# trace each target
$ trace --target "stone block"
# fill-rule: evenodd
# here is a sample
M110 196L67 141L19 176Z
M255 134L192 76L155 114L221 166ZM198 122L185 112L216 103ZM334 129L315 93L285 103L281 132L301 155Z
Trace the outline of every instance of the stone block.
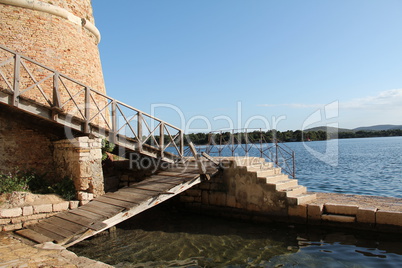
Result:
M79 191L77 194L77 197L79 201L88 200L89 200L89 198L88 193L83 191Z
M402 226L402 212L380 210L379 209L376 213L376 224L379 225L389 225Z
M208 205L209 203L209 191L202 191L202 197L201 195L202 199L202 203Z
M3 225L8 224L12 221L11 220L10 218L3 218L5 219L0 219L0 225Z
M325 203L325 209L326 213L331 214L350 215L356 215L358 210L358 206L354 205L337 204L331 203Z
M48 213L53 211L53 207L52 204L42 204L40 205L35 205L33 206L34 214L44 213Z
M189 196L197 197L201 196L201 190L193 189L188 189L185 193Z
M309 204L308 203L307 208L308 221L320 221L323 211L323 205L321 204Z
M89 203L91 201L87 200L82 200L80 201L79 202L79 206L82 206Z
M17 230L22 228L22 223L19 223L15 224L7 225L3 226L3 231L7 232L8 231L12 231Z
M194 197L192 196L187 196L181 195L180 197L180 201L186 203L190 203L194 202Z
M210 192L209 197L209 204L212 205L221 206L225 206L226 204L226 193L224 192Z
M199 188L202 190L210 190L210 182L206 181L208 182L202 182L200 185L199 183Z
M80 178L87 177L91 177L92 175L91 162L90 164L88 160L88 162L80 163L79 170L79 176ZM83 160L81 161L85 161L87 160Z
M225 187L222 183L210 183L210 190L215 191L223 191Z
M12 208L8 209L0 209L0 217L5 218L18 217L22 215L22 209L20 208Z
M291 217L302 218L307 219L307 205L303 204L302 205L294 206L289 206L288 209L288 216Z
M261 208L257 205L252 203L248 203L246 209L249 211L260 212L261 210Z
M26 218L24 217L18 217L14 218L11 218L11 223L13 224L20 223L26 220Z
M69 209L73 209L78 208L79 204L79 201L69 201Z
M101 149L91 149L90 154L90 158L92 158L94 160L100 159L102 158L102 154Z
M357 222L362 223L376 224L376 214L377 208L359 208L357 212L356 218Z
M227 195L226 200L226 206L231 207L236 207L236 200L235 196L229 195Z
M65 201L67 202L57 203L59 204L53 204L53 212L58 212L66 210L69 208L69 201Z
M32 215L34 211L33 212L33 207L31 206L25 206L27 207L23 207L22 210L22 214L23 216L27 216Z

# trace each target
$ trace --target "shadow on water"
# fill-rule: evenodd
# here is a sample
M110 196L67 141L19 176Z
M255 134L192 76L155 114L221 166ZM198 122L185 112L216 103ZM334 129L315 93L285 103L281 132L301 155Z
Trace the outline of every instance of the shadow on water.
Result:
M118 225L115 232L106 232L91 239L82 242L69 249L80 255L102 261L118 267L381 267L399 267L402 263L402 236L350 230L330 229L282 224L259 224L230 220L180 212L167 205L160 205Z

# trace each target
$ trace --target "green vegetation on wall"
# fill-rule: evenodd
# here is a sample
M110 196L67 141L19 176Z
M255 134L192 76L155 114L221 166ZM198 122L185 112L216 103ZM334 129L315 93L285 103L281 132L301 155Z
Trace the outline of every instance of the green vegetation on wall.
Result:
M16 172L4 174L0 174L0 194L13 192L18 191L22 191L31 192L37 194L56 194L60 196L66 200L70 200L74 199L76 194L75 187L73 182L70 178L66 177L59 181L52 184L44 175L39 175L32 172L26 172L16 171Z

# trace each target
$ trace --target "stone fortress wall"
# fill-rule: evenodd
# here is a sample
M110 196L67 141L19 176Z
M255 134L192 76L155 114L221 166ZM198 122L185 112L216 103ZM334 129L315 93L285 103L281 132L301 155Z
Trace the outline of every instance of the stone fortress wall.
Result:
M98 46L100 39L100 34L94 24L94 17L90 0L0 0L0 45L17 52L32 59L40 64L52 69L104 94L105 88ZM31 171L60 179L66 176L71 176L80 194L78 198L83 201L103 193L103 177L100 163L101 159L99 142L92 148L86 148L89 141L83 142L84 150L78 150L74 146L77 142L66 140L66 134L63 129L59 130L54 126L21 114L9 108L0 106L0 142L0 172ZM20 92L45 78L51 72L25 60L20 68ZM0 66L0 70L3 77L0 82L0 93L12 91L14 76L14 64L12 60ZM53 79L48 79L40 84L41 89L51 98L53 91ZM39 101L40 94L37 86L22 95L35 101ZM14 55L0 48L0 63L5 61ZM66 85L70 87L72 94L83 89L63 78ZM96 177L84 173L92 168L91 162L99 169L95 171ZM64 111L75 108L71 100L67 105L63 107ZM83 93L75 100L80 104L84 102ZM104 98L94 96L97 103L105 102ZM61 97L69 97L64 90ZM62 79L58 86L62 88ZM40 103L46 104L43 98ZM30 71L25 70L25 65ZM92 103L91 110L95 107ZM31 79L31 73L35 80ZM86 182L81 183L81 179Z
M0 0L0 43L8 48L20 53L42 64L58 71L74 79L103 93L105 89L98 47L100 36L99 32L94 25L94 17L90 0L53 0L49 1L27 0Z

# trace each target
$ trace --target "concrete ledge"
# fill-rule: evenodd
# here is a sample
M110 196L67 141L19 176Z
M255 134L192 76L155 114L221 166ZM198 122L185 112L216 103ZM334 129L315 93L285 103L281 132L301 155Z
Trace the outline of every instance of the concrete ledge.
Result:
M359 208L357 212L356 217L357 222L362 223L375 224L376 222L376 216L377 208Z
M307 222L307 205L299 205L297 206L289 206L288 209L288 215L291 220L296 222L305 223Z
M388 211L382 210L378 210L376 213L376 224L379 225L392 225L402 227L402 212Z
M307 207L308 222L314 222L316 223L321 221L321 217L323 212L323 204L308 204Z
M351 215L356 215L358 210L358 206L354 205L335 204L331 203L325 203L325 210L328 214L332 214Z

